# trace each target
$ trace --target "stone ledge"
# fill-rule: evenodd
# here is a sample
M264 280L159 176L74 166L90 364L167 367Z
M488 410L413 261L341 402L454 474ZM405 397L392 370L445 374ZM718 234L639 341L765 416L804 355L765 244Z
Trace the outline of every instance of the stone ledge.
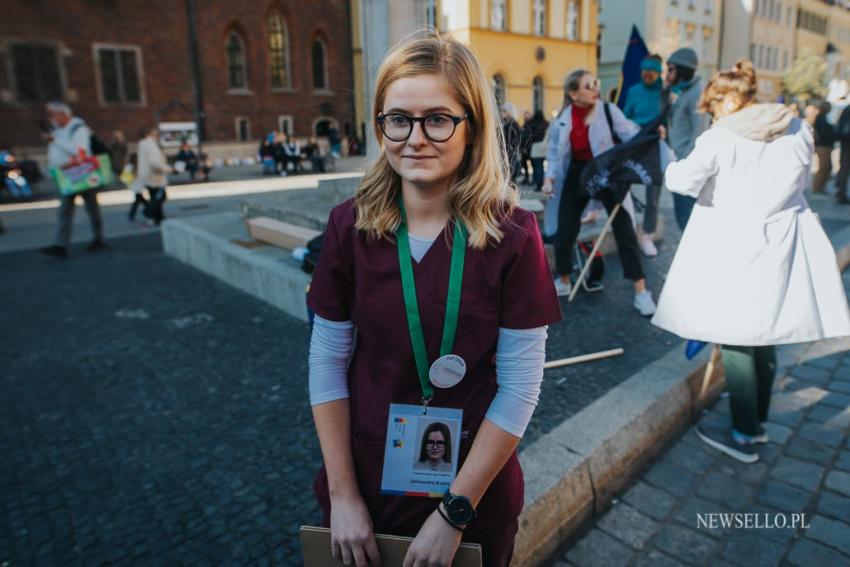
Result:
M167 254L224 282L267 302L302 321L307 321L306 300L306 291L310 278L291 257L290 252L271 246L248 248L237 245L234 241L252 241L243 220L237 211L192 217L186 220L169 220L162 225L163 248Z
M723 388L722 365L713 363L707 387L702 391L706 366L710 358L717 358L713 351L703 351L694 361L686 361L681 345L643 369L571 418L561 424L521 453L520 457L525 473L526 493L512 566L539 566L594 515L606 510L614 495L626 487L635 475L674 438L688 427L704 405L716 397Z

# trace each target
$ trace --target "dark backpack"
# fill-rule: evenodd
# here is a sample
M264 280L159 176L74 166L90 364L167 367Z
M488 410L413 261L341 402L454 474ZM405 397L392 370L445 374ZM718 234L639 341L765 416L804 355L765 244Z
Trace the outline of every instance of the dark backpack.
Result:
M91 154L96 156L97 155L108 154L111 160L112 157L110 148L90 129L90 146ZM71 128L71 135L73 136L77 129L86 124L82 122L78 122Z
M310 240L307 244L307 252L302 261L302 270L308 273L313 273L318 264L323 244L324 236L324 232Z

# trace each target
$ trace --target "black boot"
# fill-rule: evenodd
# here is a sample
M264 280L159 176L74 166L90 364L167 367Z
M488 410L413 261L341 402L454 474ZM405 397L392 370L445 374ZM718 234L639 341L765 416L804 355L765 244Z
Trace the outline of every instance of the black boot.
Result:
M97 238L91 242L85 249L89 252L94 252L102 250L107 247L106 243L100 238Z
M63 246L56 245L52 245L41 249L41 252L46 255L55 257L60 258L67 258L67 248Z

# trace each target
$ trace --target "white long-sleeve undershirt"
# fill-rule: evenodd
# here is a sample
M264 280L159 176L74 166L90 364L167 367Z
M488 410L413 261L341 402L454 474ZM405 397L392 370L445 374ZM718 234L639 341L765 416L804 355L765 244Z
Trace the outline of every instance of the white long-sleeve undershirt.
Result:
M486 414L488 419L507 432L518 437L522 437L538 402L543 375L547 326L531 329L519 330L500 328L496 352L496 368L497 392ZM335 322L315 316L311 340L309 362L309 381L310 403L314 406L349 397L347 381L348 364L353 348L354 327L351 321Z

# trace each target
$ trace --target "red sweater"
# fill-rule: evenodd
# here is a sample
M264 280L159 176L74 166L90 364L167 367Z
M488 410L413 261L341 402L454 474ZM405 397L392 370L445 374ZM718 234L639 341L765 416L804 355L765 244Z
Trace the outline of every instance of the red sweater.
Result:
M573 104L571 108L572 125L570 135L571 154L573 159L581 161L590 161L593 157L590 146L589 137L589 128L585 121L592 107L583 107Z

